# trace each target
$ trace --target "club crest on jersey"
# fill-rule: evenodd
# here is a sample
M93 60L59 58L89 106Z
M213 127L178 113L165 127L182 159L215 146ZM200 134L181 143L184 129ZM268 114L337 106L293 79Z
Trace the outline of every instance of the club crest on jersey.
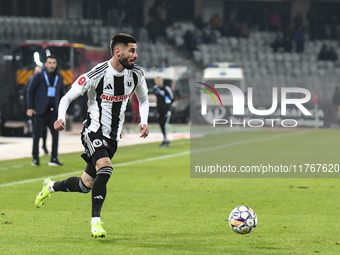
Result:
M101 95L101 99L107 101L111 102L113 101L117 102L125 100L130 96L130 92L129 94L120 96L110 96L103 94Z
M92 144L93 144L94 147L100 147L102 145L102 141L99 139L95 139Z
M106 140L102 140L104 146L108 146L108 142L107 144Z
M132 86L132 81L127 81L127 84L129 87Z

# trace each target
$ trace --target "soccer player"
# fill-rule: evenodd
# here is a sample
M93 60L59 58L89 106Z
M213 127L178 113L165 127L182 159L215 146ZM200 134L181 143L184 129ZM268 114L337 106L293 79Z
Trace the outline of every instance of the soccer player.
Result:
M35 202L36 207L40 208L44 204L46 199L54 192L73 192L88 193L92 190L92 206L91 235L95 237L105 237L106 233L102 226L101 217L101 211L106 195L106 187L113 170L111 159L115 154L121 134L122 127L124 120L124 114L129 99L134 92L137 95L141 119L139 126L140 138L146 138L149 133L147 122L149 108L149 104L147 94L148 91L145 79L141 70L134 66L134 63L137 58L137 42L132 36L124 34L118 34L112 38L110 45L112 57L110 60L99 64L87 73L82 75L73 83L72 87L60 101L58 118L54 125L55 130L63 130L65 126L65 116L67 108L72 101L87 91L88 97L88 103L87 118L84 122L84 126L81 136L85 152L82 156L87 163L85 170L81 178L77 177L71 177L65 180L55 182L48 178L44 180L42 191L37 196Z

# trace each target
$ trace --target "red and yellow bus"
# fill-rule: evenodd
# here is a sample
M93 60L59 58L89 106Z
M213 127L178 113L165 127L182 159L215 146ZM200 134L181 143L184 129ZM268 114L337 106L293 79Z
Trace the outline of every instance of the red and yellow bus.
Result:
M71 43L64 41L35 41L27 41L21 44L14 52L14 57L16 72L16 83L20 85L25 85L32 74L33 74L35 66L39 65L42 66L47 56L52 55L56 56L58 65L58 70L63 76L65 85L71 85L79 75L88 71L94 66L99 63L109 59L109 50L97 47L89 46L83 44Z
M66 41L36 41L32 40L21 43L13 52L12 57L14 64L14 70L16 74L16 85L14 89L18 95L23 93L20 91L25 91L23 85L27 84L28 80L33 73L36 66L42 66L48 55L53 55L57 58L58 70L63 76L65 86L70 85L82 74L88 71L97 64L109 59L109 45L107 49L74 43L70 43ZM85 96L77 99L70 105L68 113L73 116L75 121L83 121L86 115L86 104L87 98ZM23 115L21 112L25 105L21 106L13 107L12 112L8 115L13 119L21 119Z

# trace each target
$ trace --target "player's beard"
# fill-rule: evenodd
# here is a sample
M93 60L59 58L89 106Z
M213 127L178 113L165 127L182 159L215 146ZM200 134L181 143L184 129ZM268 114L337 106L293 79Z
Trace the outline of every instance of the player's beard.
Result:
M119 58L119 62L124 68L128 69L132 69L134 68L134 64L129 64L129 62L127 58L126 59L124 55L123 55Z

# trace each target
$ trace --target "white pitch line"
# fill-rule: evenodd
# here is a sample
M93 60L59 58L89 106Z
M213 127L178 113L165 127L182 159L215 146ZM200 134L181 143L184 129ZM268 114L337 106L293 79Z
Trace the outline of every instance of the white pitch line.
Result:
M20 184L29 183L37 181L40 181L45 179L48 177L39 177L41 178L30 179L17 182L8 183L2 184L0 184L0 187L10 186ZM49 177L51 178L61 177L69 175L76 174L83 172L84 171L74 171L76 172L71 172L58 175L52 176Z
M24 165L13 165L12 168L19 168L23 166Z
M115 164L114 163L113 168L123 166L146 162L151 161L168 158L179 156L186 155L190 153L190 151L184 151L184 152L155 157L132 161L131 162L127 162ZM14 182L10 183L0 184L0 187L10 186L38 181L44 180L44 179L48 177L41 177L39 178L32 179L20 181L18 182ZM77 174L84 172L84 170L78 170L80 171L71 172L57 175L51 176L49 176L49 178L57 178L70 175Z
M155 157L143 159L127 162L115 164L114 163L113 168L122 166L131 165L138 163L142 163L162 159L180 156L186 155L192 153L218 149L223 148L230 147L242 144L251 143L255 142L281 138L289 135L302 134L300 133L310 132L309 131L305 131L301 131L292 133L276 135L260 138L235 142L230 143L219 146L212 147L189 151L180 152L180 153L171 154ZM32 179L22 181L2 184L0 184L0 187L10 186L38 181L44 180L44 179L48 177L42 177L38 178ZM57 178L70 175L82 173L85 170L78 170L80 171L71 172L52 176L48 176L51 178Z

